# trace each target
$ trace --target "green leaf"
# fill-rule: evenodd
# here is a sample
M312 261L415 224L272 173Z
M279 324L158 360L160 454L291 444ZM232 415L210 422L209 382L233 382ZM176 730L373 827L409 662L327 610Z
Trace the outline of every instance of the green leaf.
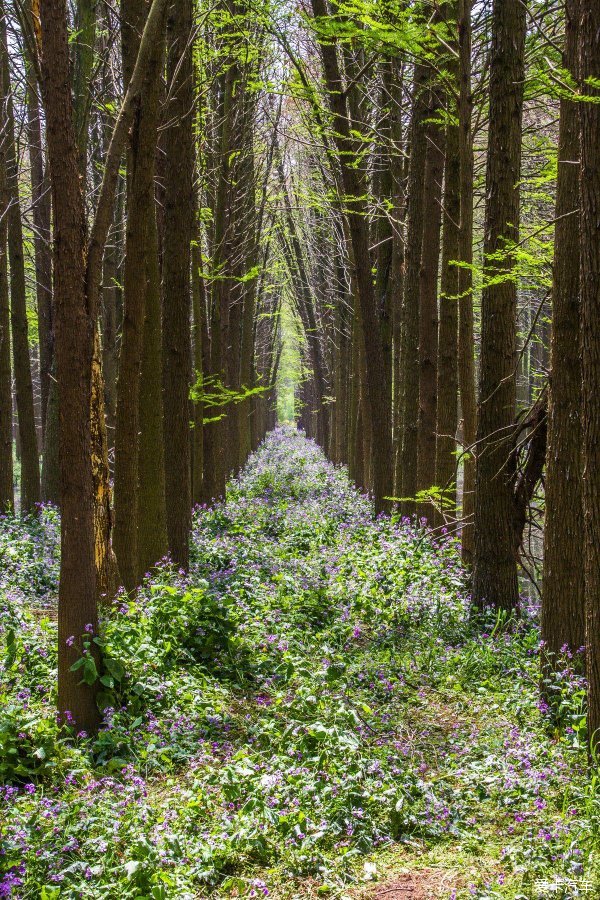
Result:
M106 657L104 660L105 667L117 682L121 681L125 673L124 667L120 661L110 657Z

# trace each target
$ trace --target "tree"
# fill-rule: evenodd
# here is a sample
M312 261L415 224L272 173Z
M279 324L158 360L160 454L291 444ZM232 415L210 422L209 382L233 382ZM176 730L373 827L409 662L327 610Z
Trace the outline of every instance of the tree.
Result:
M364 393L362 397L363 411L368 417L373 468L373 493L376 510L381 510L388 506L393 488L393 476L391 430L391 367L386 364L380 321L371 271L369 226L366 212L364 174L359 166L358 145L353 135L360 126L351 120L348 107L348 93L345 89L339 62L337 44L328 37L319 39L325 87L331 112L333 135L338 155L349 244L359 307L362 336L364 343ZM316 28L327 27L329 12L325 0L312 0L312 8Z
M476 604L511 610L518 605L517 560L514 545L514 456L512 443L516 409L516 288L514 248L518 240L525 37L526 27L526 4L495 0L493 8L489 98L490 104L487 164L484 248L484 285L482 295L482 310L475 509L475 550L473 580L473 597Z
M12 378L10 348L10 318L8 276L7 223L5 215L0 221L0 514L14 509L13 464L12 419ZM0 206L6 209L6 181L3 157L0 153Z
M405 265L404 292L402 312L400 363L401 367L400 380L402 387L402 409L401 422L402 436L400 474L401 481L397 486L403 497L401 508L404 516L414 515L417 484L419 393L420 274L424 219L425 172L427 152L427 121L431 97L429 67L417 61L414 72L410 133L410 159L408 172L406 225L407 231Z
M592 0L581 0L581 16L579 38L579 77L583 98L580 107L581 164L580 171L581 213L581 335L582 357L583 515L585 570L586 638L586 659L588 690L588 733L592 752L597 749L600 724L600 404L600 332L597 325L600 320L600 243L598 239L598 223L600 216L600 49L600 7Z
M580 154L578 106L574 98L561 98L560 115L552 303L552 357L549 387L548 438L545 490L544 570L541 633L545 666L551 669L556 665L563 645L576 652L585 642L584 575L584 551L580 536L582 511L580 326L579 179L578 162ZM566 25L563 67L575 80L577 72L579 0L569 0L565 3Z
M450 82L447 98L446 152L443 203L443 229L437 379L437 399L435 483L443 492L443 506L449 516L456 515L456 436L458 421L458 319L459 269L456 264L460 251L460 208L461 202L458 106L456 99L459 77L459 60L453 57L448 65ZM454 31L453 49L458 49L458 29L455 21L450 24ZM458 3L454 3L451 8L455 16L458 9Z
M167 19L167 78L169 95L165 136L165 236L162 279L164 416L167 534L170 554L177 565L187 568L189 560L189 540L191 528L192 488L191 483L191 450L189 394L192 377L190 255L193 232L194 202L194 148L193 125L194 90L192 56L193 0L176 0L170 7Z
M15 128L13 104L10 81L6 20L3 6L0 6L0 57L2 88L0 100L2 111L2 147L6 176L6 190L8 230L8 250L10 266L10 284L13 363L21 456L21 488L20 506L23 513L35 511L40 499L40 475L38 442L35 421L29 340L22 222L19 193L19 174L15 138Z
M463 445L465 450L462 501L462 528L461 539L463 564L472 567L474 535L474 497L475 475L474 447L476 436L477 407L475 386L473 304L473 213L474 171L472 117L471 57L472 53L471 26L472 0L458 0L458 11L460 88L459 93L460 213L459 258L462 265L459 270L459 334L458 351L459 387L462 416Z
M145 78L136 98L136 110L127 153L127 222L123 281L124 293L124 312L117 394L115 445L115 506L114 545L122 581L127 590L135 590L143 573L166 552L164 465L161 400L161 359L158 245L154 183L160 75L165 45L161 39L155 46ZM125 83L130 84L140 44L140 36L146 16L144 0L129 0L123 7L122 32L123 66ZM152 352L144 355L144 342L152 344Z
M134 71L112 135L93 225L87 239L84 199L81 188L73 102L70 89L68 21L65 0L46 0L41 6L41 67L54 216L54 254L56 322L55 343L60 400L61 545L58 621L58 707L61 720L73 721L77 729L94 730L99 720L95 697L96 682L88 686L71 667L82 652L83 635L97 633L97 592L94 544L94 492L91 421L92 368L95 328L101 284L103 252L110 224L120 156L133 117L134 99L145 77L152 51L161 31L165 0L154 0L146 22ZM89 651L94 657L93 643Z

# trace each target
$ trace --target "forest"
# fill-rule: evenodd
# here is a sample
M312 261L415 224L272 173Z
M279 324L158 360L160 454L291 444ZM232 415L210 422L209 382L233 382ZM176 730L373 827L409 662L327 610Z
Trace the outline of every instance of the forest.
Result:
M275 900L572 900L600 895L600 0L0 0L0 897L12 900L215 900L270 897Z

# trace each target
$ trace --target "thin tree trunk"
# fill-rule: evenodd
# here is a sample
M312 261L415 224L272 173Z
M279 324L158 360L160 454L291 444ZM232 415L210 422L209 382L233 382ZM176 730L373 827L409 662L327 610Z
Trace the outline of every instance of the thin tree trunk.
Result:
M586 625L586 659L588 690L588 709L587 728L592 754L598 748L600 729L600 403L600 329L600 243L598 239L598 223L600 218L600 89L600 7L594 0L581 0L581 16L579 40L579 81L584 94L594 98L594 102L580 103L581 149L581 263L582 363L583 405L582 425L583 447L583 487Z
M202 265L199 233L197 233L191 249L192 271L193 338L194 368L194 382L202 382L205 365L203 355L203 336L206 330L206 307L205 284L201 272ZM201 394L194 402L194 417L192 463L192 500L194 506L203 502L203 479L204 465L203 428L204 406Z
M477 423L477 406L475 384L473 290L473 211L474 167L472 129L471 54L471 18L472 0L459 0L459 37L460 71L459 112L460 190L460 221L459 258L462 264L459 273L459 384L462 418L463 443L465 448L462 499L462 530L461 539L463 564L470 568L473 561L474 539L475 463L474 451Z
M48 399L50 388L53 349L52 324L52 262L51 239L51 204L48 174L44 167L40 113L36 82L31 62L27 59L27 131L31 176L36 282L36 290L38 321L38 333L40 353L40 380L42 429L45 434Z
M8 208L8 248L10 267L11 318L13 363L21 454L21 487L20 508L22 513L34 512L41 498L39 453L35 421L31 367L29 349L23 238L19 191L19 176L15 142L15 125L10 81L5 9L0 5L0 41L2 89L1 103L2 109L2 150L5 162Z
M339 157L346 210L345 216L347 223L360 311L365 352L363 410L369 420L373 476L373 491L375 507L378 512L389 507L393 488L393 476L391 430L391 369L386 363L390 354L385 352L371 270L369 230L365 206L363 176L352 162L356 157L356 148L352 138L347 106L347 94L344 88L335 44L321 39L320 44L325 80L333 121L333 129ZM326 22L328 15L326 0L311 0L314 18Z
M437 409L437 369L439 316L438 309L438 280L442 210L441 206L444 165L444 155L445 133L438 125L430 125L428 129L427 157L425 171L424 222L420 274L419 351L420 366L418 440L417 491L425 491L435 485L436 433ZM419 512L433 520L433 508L429 504L420 507ZM436 108L434 115L440 113Z
M424 218L424 192L427 143L425 122L428 112L426 97L429 69L418 62L415 66L413 94L413 105L410 130L410 157L407 192L407 233L401 344L402 424L401 458L399 470L402 497L401 510L403 515L412 517L416 508L414 499L417 491L417 482L419 391L420 276Z
M435 483L442 491L443 512L452 518L456 513L456 434L458 423L458 311L459 269L455 264L459 257L460 194L459 128L456 119L456 108L451 95L449 95L449 119L446 131L446 154L443 208L443 235L437 382L437 435ZM451 75L458 81L458 65L451 63ZM440 516L435 519L440 525Z
M13 413L12 402L12 380L10 346L10 321L8 275L7 230L7 218L3 215L0 219L0 513L14 510L13 455L12 420ZM6 209L6 179L3 154L0 154L0 209Z

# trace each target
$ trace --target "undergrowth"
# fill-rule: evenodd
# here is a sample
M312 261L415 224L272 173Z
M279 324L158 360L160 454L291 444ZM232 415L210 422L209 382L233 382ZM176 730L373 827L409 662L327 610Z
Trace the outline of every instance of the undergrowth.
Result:
M426 857L458 871L444 896L487 898L565 898L600 895L596 857L600 816L596 779L586 771L583 686L567 664L553 686L560 714L551 721L538 698L538 632L535 622L475 621L470 612L455 542L433 543L418 526L373 516L369 502L299 433L284 427L270 435L239 478L229 484L226 503L195 512L191 571L186 577L165 563L148 576L135 599L122 596L104 613L99 636L104 661L101 676L102 729L95 737L58 730L54 717L58 514L48 509L34 520L0 520L0 830L0 898L188 898L238 896L345 896L360 882L399 864L418 867Z

